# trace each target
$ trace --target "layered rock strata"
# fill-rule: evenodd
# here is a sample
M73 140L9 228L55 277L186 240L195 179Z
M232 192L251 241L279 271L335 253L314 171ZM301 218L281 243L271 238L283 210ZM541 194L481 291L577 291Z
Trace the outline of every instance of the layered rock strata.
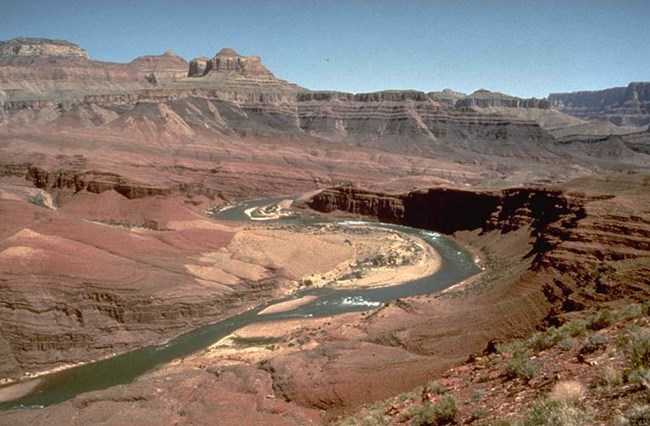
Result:
M0 56L55 56L73 58L83 58L88 59L88 52L77 45L63 40L54 40L39 38L17 38L7 41L0 41Z
M548 98L558 110L577 117L587 119L604 119L620 126L642 126L650 124L650 82L634 82L625 87L618 87L596 91L585 91L569 93L551 93Z
M101 92L131 91L160 85L187 75L188 63L183 59L169 51L162 55L145 56L137 58L126 64L103 62L90 60L86 51L69 42L40 39L15 39L0 45L0 90L4 92L7 100L48 100L56 102L61 100L78 99L87 94Z
M550 109L552 105L550 101L545 99L535 99L537 98L525 99L511 96L496 92L492 92L484 89L480 89L470 95L464 97L459 99L455 102L455 107L466 108L470 108L474 107L481 108L499 107L514 108L527 108Z

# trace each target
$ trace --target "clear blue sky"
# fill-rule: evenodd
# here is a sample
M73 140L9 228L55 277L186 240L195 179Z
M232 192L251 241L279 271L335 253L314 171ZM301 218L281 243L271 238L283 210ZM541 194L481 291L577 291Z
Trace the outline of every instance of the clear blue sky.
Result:
M126 63L139 55L158 54L170 48L188 60L197 56L212 56L223 47L231 47L245 55L257 55L276 76L309 88L361 92L391 89L439 90L447 87L468 93L482 87L519 96L545 96L550 92L585 90L626 85L629 81L650 81L650 0L474 0L330 1L292 0L277 1L137 0L0 0L0 40L23 36L66 39L85 48L93 59Z

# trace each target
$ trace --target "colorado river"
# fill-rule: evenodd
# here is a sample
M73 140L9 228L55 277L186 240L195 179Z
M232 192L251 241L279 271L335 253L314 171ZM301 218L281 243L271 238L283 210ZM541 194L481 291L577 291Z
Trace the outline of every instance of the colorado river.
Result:
M480 270L469 253L452 240L437 233L395 225L376 223L355 222L371 226L384 227L415 235L429 243L441 256L441 267L435 274L416 280L393 286L375 288L339 290L328 288L309 289L298 292L289 297L270 301L253 309L214 324L202 327L174 339L164 345L143 348L104 360L68 369L39 378L40 382L27 396L0 404L0 410L21 407L40 407L58 403L72 398L82 393L128 383L156 367L208 347L234 331L251 323L288 318L326 316L347 312L374 309L393 299L437 292L445 289L475 274ZM279 202L282 198L242 203L214 215L221 220L245 220L249 218L251 209ZM257 314L268 306L281 302L308 296L314 296L313 300L292 310L262 315ZM280 217L277 221L288 221L296 223L316 223L329 221L318 217Z

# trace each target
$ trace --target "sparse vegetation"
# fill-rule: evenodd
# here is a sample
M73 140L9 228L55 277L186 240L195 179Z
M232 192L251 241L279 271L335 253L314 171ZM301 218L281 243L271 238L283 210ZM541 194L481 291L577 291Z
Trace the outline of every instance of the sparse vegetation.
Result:
M628 358L633 367L638 368L650 368L650 331L646 330L641 330L631 335L631 345Z
M554 347L558 347L563 350L568 350L572 348L575 343L575 337L579 336L585 332L587 328L587 322L581 319L577 319L568 322L559 327L550 327L545 331L536 333L528 340L527 345L529 349L536 351L543 351Z
M603 309L599 311L588 321L587 326L591 330L600 330L607 327L611 326L615 320L614 316L609 309Z
M645 426L650 425L650 405L638 405L631 408L627 414L626 424L630 426Z
M551 393L550 398L555 401L563 405L568 405L581 406L585 396L585 388L580 382L574 381L564 381L556 384Z
M567 333L571 337L576 337L580 335L586 331L587 327L587 321L580 319L574 319L564 324L559 328L563 333Z
M623 382L623 376L621 371L612 366L606 366L600 370L596 378L596 385L606 391L609 391L614 388L621 385Z
M421 405L413 406L411 410L407 413L407 417L411 420L411 425L416 426L434 426L450 424L454 422L458 412L458 400L452 395L443 395L439 401L434 404L427 402Z
M501 354L510 353L516 353L523 352L526 348L526 342L521 340L514 340L509 342L499 343L496 345L496 349L497 353Z
M486 392L482 390L478 389L475 389L470 392L470 401L474 403L477 403L482 400L486 396Z
M588 355L600 350L604 349L607 341L607 335L591 335L584 344L579 351L579 356L583 356Z
M428 387L432 395L442 395L448 392L448 390L446 386L445 386L441 383L437 381L433 381L428 384Z
M590 416L587 410L582 407L573 405L567 405L551 399L548 399L537 402L526 414L523 421L523 426L583 426L589 423Z
M487 422L485 426L513 426L514 424L511 420L507 419L500 418L496 418L491 420Z
M255 337L246 337L234 336L230 338L234 344L240 346L265 346L283 342L285 340L280 337L261 337L263 336Z
M573 426L593 424L650 425L650 322L647 317L646 305L632 304L618 310L603 309L584 319L575 318L558 327L551 327L535 334L527 340L516 340L495 344L495 351L473 357L469 365L442 379L429 382L424 388L418 388L395 399L384 419L416 425L436 425L451 421L486 426L529 426L542 425ZM442 410L442 401L451 396L456 403L448 405L455 410ZM504 404L504 391L516 400L516 404ZM557 369L556 361L570 363L571 367ZM442 416L440 412L455 412L453 416ZM498 372L504 372L508 381L503 381ZM575 357L585 362L576 365ZM567 378L558 381L558 376ZM607 401L602 404L593 401Z
M470 418L469 421L475 421L485 417L487 415L487 411L485 409L481 408L476 408L475 410L474 408L470 414Z
M47 203L45 198L42 193L39 192L32 196L27 198L28 202L39 207L45 208L49 209L50 208Z
M528 342L528 346L533 350L540 351L548 349L553 347L565 338L565 337L556 327L552 327L547 330L548 331L536 333Z
M517 353L514 357L507 361L506 360L505 367L506 377L510 379L518 378L526 381L530 380L538 374L540 366L538 362L529 358L525 353Z

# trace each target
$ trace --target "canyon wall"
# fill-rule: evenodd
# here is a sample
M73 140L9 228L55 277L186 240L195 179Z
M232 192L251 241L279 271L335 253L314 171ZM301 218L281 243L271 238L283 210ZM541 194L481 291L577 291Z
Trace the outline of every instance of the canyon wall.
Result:
M626 141L610 143L604 136L621 131L617 126L594 125L560 112L545 99L523 99L482 89L468 95L449 90L429 93L408 90L367 93L315 92L276 78L256 56L243 56L231 49L223 49L211 58L199 57L189 63L172 52L137 58L125 65L92 61L79 46L66 42L37 39L17 39L5 43L0 56L0 127L7 131L59 133L64 141L74 131L92 139L110 138L135 140L139 143L183 146L198 141L219 141L233 137L256 138L301 138L319 144L332 143L466 165L474 164L487 174L522 180L554 181L583 175L588 171L614 170L637 170L649 164L644 151L629 147ZM598 145L575 149L559 143L549 131L559 132L563 142L576 140L581 133L600 137ZM645 95L641 84L632 91L641 103ZM419 161L412 157L413 174L426 173L425 169L416 165ZM435 176L448 178L434 169ZM619 144L619 150L610 147Z
M625 87L618 87L595 91L584 91L569 93L553 93L549 94L549 100L561 111L574 116L587 119L604 119L620 126L644 126L650 124L650 82L634 82Z
M56 102L73 99L78 100L91 93L122 92L149 88L173 81L187 75L188 62L169 51L161 55L150 55L137 58L126 64L104 62L89 60L87 52L72 43L38 39L15 39L0 45L0 89L4 94L4 100L24 100L39 101L48 100Z
M45 371L58 367L66 367L77 363L88 362L147 346L161 343L180 334L217 321L272 297L274 286L272 282L244 284L229 294L218 291L198 293L189 283L176 282L176 288L170 289L170 276L154 272L149 268L139 274L142 281L128 285L96 280L88 281L45 278L18 285L11 273L6 275L0 281L0 321L2 328L0 335L0 378L20 378L23 374ZM167 281L163 287L153 291L157 281ZM181 294L184 287L186 294Z

